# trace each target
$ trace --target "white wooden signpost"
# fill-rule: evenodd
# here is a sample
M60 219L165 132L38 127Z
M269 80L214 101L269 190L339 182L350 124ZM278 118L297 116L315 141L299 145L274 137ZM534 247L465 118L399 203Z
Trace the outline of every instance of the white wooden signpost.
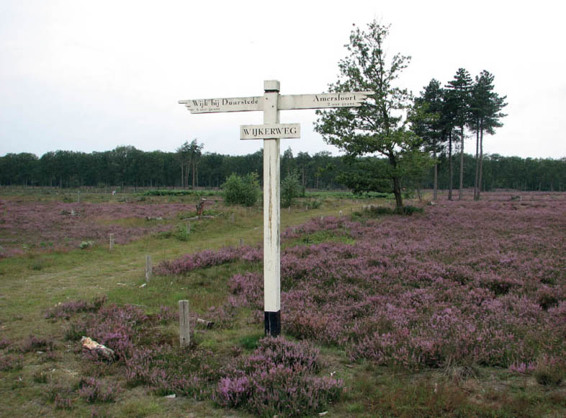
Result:
M340 107L359 107L371 92L352 92L297 95L280 95L280 82L275 80L266 80L264 84L264 96L205 99L180 100L179 104L185 105L192 114L207 113L264 111L263 125L241 125L240 130L241 140L264 139L263 163L264 241L264 303L265 335L278 336L281 331L280 308L280 138L300 138L300 124L279 124L279 110L320 109Z

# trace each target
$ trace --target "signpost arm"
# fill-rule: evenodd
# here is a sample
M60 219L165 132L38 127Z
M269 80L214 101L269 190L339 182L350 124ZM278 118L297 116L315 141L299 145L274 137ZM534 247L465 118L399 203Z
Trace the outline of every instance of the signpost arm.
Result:
M263 195L264 215L264 301L265 335L278 336L281 331L280 304L280 138L264 140L263 163L263 171L264 191ZM269 80L264 82L264 101L263 105L264 115L264 124L279 124L279 114L278 103L280 87L279 81Z

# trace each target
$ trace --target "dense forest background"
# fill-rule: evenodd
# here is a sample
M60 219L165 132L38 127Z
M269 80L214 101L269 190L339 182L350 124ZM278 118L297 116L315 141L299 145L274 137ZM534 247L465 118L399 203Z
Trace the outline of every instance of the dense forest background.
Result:
M177 187L219 188L230 174L244 175L254 171L262 179L262 151L242 156L233 156L201 152L202 146L191 154L184 154L181 148L176 152L145 152L130 146L122 146L110 151L87 153L64 151L49 152L40 157L30 153L8 154L0 158L0 185L71 187L91 187L122 186L154 188ZM487 191L499 188L540 191L566 191L566 159L542 159L506 157L495 154L484 156L482 189ZM333 156L327 152L320 152L313 155L302 152L294 155L291 149L286 149L281 158L282 179L296 172L302 185L308 189L346 189L341 180L353 169L339 156ZM473 156L464 154L464 187L473 187L475 175L475 160ZM439 161L439 188L447 190L449 182L447 157L441 157ZM426 176L412 181L404 187L433 188L433 173L432 168Z

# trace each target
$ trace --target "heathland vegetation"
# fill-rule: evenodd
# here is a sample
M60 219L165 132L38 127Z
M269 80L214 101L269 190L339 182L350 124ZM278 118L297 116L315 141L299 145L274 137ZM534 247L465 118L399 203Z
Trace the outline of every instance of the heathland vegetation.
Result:
M2 191L0 233L3 257L0 263L0 414L83 416L176 416L191 413L195 416L306 416L326 412L338 416L563 416L566 373L566 267L564 263L565 193L519 192L487 193L476 203L470 190L462 201L449 201L443 192L435 205L409 199L416 208L411 216L393 215L394 198L355 200L329 192L294 199L294 204L282 212L282 338L263 340L261 205L229 206L212 191L197 193L112 193L51 189L10 188ZM193 332L191 347L179 347L177 301L189 299ZM81 337L89 337L114 351L111 357L82 348ZM145 279L146 255L153 256L153 276ZM197 206L204 194L207 200L201 217L197 218ZM109 234L114 237L113 249L109 249Z

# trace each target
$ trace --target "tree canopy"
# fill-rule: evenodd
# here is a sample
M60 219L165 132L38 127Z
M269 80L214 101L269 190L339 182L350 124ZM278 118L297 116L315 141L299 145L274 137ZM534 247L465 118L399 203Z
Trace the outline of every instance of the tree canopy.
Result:
M476 134L476 150L475 167L474 198L479 199L482 182L483 168L483 133L495 134L495 128L502 126L501 118L507 116L501 111L506 105L505 98L495 93L493 84L494 76L484 69L472 82L467 70L460 68L452 80L443 88L438 80L432 79L429 83L415 100L415 106L421 116L414 125L414 130L424 141L425 147L437 161L438 155L447 154L450 174L449 200L452 196L452 151L453 140L459 140L460 145L459 195L461 199L464 183L465 169L464 144L466 127Z
M412 97L408 90L397 86L396 81L401 73L410 62L410 57L395 53L390 59L385 52L385 42L389 34L389 27L381 25L374 21L369 23L366 32L357 27L351 32L350 41L347 47L348 55L338 63L340 75L338 81L328 86L331 92L368 91L373 92L362 106L355 108L340 108L331 110L317 111L319 118L315 125L315 130L319 132L327 143L334 145L344 151L351 161L356 161L354 157L377 155L385 157L388 163L385 170L373 170L375 174L380 173L389 179L391 190L395 196L397 210L403 210L402 181L413 173L416 167L423 167L422 162L426 160L420 150L423 141L411 129L409 114L412 104ZM382 181L366 182L354 188L367 190L378 184L382 186Z

